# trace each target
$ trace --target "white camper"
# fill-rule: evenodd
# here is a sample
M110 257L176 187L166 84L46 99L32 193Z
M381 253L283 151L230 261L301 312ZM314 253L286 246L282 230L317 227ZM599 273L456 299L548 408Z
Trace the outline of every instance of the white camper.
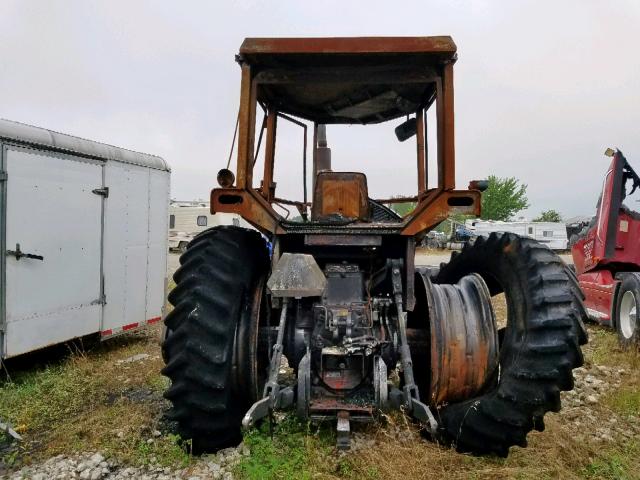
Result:
M172 202L169 208L169 249L174 250L185 251L187 245L193 238L197 234L212 227L220 225L232 225L241 226L247 228L252 228L250 224L237 214L229 213L221 213L211 214L207 203L201 202Z
M472 231L475 235L488 237L492 232L510 232L525 237L532 238L546 245L553 250L566 250L568 247L568 243L566 227L564 223L556 222L535 222L519 221L513 222L495 221L473 220L465 220L465 227Z
M14 122L0 120L0 358L11 357L88 334L99 333L104 338L161 320L166 284L168 202L169 196L170 170L163 158L135 152Z

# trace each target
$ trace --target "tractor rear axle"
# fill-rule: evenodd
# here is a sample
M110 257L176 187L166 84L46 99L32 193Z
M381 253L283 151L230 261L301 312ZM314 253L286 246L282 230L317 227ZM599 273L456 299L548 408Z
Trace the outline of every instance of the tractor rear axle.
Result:
M426 272L419 274L425 304L418 307L426 314L408 336L407 313L403 307L402 260L388 261L384 272L377 272L378 278L388 280L391 290L371 295L371 278L356 263L327 264L322 271L312 256L305 254L284 254L274 268L267 284L273 297L281 300L280 321L277 330L266 326L267 335L276 334L271 351L271 359L263 395L248 411L242 423L246 428L276 409L291 406L291 386L278 384L278 374L285 345L287 358L298 373L296 411L300 417L314 421L337 420L339 448L346 448L350 421L370 421L376 411L403 407L422 423L432 435L436 435L438 424L430 408L445 402L468 398L478 391L497 367L498 351L496 328L488 290L482 278L475 274L466 276L454 285L433 285ZM419 337L420 330L429 341L427 347L426 363L414 365L409 338ZM431 380L421 397L414 375L414 368ZM402 386L389 383L387 374L398 366L402 376Z

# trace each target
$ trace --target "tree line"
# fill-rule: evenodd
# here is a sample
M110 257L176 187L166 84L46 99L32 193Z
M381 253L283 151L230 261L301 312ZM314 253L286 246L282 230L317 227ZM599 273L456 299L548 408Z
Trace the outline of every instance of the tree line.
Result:
M492 175L488 177L488 188L482 193L481 202L481 217L483 220L506 221L512 220L516 214L530 206L527 196L527 185L521 182L516 177L505 177L503 178ZM550 209L551 210L542 211L539 216L533 219L534 222L562 222L562 216L556 210ZM402 217L412 211L415 206L414 202L391 204L392 209ZM453 218L457 221L464 221L464 215L461 219Z

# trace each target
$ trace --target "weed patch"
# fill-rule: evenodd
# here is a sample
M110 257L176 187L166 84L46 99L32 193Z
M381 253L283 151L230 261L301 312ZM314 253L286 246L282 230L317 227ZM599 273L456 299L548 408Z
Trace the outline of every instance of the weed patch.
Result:
M328 463L324 457L328 456L333 449L335 438L327 428L312 428L292 417L287 417L275 426L272 438L270 434L268 422L263 422L259 429L254 429L246 435L244 441L251 451L251 455L243 458L236 470L237 474L244 478L252 480L283 479L295 478L300 479L311 479L317 471L325 469Z

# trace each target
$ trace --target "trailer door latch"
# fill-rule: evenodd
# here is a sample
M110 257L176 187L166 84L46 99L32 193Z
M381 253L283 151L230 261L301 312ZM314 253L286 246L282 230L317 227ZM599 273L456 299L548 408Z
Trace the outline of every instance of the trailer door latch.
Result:
M109 196L109 187L104 187L102 188L97 188L92 190L92 193L98 195L102 196L106 198Z
M40 255L22 252L20 248L20 244L18 242L14 250L7 250L6 253L7 255L14 256L18 261L22 258L26 258L38 260L43 261L44 257Z

